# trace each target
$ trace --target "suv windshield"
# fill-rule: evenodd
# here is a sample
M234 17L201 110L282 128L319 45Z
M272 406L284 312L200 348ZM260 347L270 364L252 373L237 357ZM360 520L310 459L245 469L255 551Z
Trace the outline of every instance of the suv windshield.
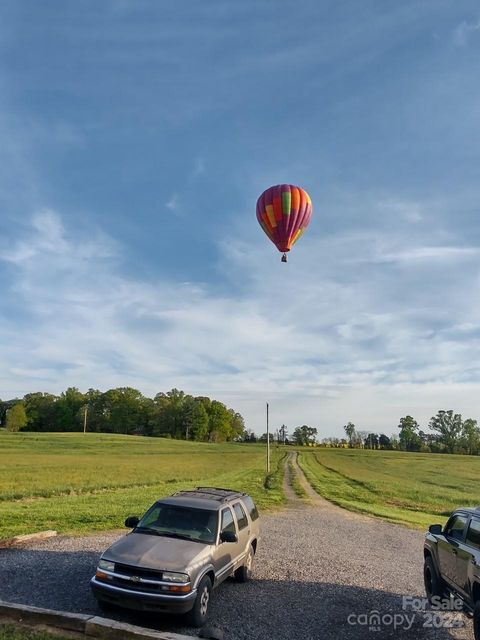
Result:
M207 510L157 503L144 515L135 529L135 533L150 533L156 535L174 537L212 544L214 543L217 529L217 512Z

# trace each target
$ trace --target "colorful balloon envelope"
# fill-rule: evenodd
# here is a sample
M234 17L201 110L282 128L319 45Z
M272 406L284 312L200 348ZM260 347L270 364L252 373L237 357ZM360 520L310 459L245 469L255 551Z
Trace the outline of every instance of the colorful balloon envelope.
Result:
M263 192L257 202L256 214L258 222L266 234L275 245L279 251L283 253L282 262L287 262L286 254L303 234L310 223L313 211L311 199L307 192L301 188L293 185L284 184L271 187Z

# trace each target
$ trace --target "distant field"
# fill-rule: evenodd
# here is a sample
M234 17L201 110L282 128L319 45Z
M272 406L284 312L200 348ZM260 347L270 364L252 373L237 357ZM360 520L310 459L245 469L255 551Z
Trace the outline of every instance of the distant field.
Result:
M408 525L417 528L423 528L432 523L443 523L452 510L460 506L480 506L480 457L452 455L407 453L391 451L317 449L313 451L300 451L299 463L313 487L325 498L345 508L381 517L391 521Z
M0 538L52 528L64 533L79 533L122 527L125 516L140 514L156 499L180 489L193 487L201 484L230 487L250 492L256 499L260 508L270 508L284 503L284 497L279 478L271 484L271 489L265 490L265 447L257 445L231 444L222 445L120 435L64 433L58 434L16 433L10 434L3 432L0 436ZM274 469L284 453L274 448L272 460Z

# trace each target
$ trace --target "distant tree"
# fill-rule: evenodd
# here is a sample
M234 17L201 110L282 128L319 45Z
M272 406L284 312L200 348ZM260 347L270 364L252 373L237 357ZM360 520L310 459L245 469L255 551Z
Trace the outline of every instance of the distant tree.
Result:
M350 447L352 447L353 443L353 439L356 431L355 426L352 422L348 422L343 428L347 436L349 443Z
M229 409L228 411L230 415L230 433L228 439L238 440L241 436L245 428L245 425L243 417L240 413L236 412L232 409Z
M27 423L25 429L29 431L37 431L44 432L60 430L55 420L55 415L57 396L47 393L38 392L28 394L24 396L24 405L27 417Z
M140 391L130 387L122 387L109 390L103 394L103 409L106 428L108 432L126 434L132 434L141 435L145 426L144 403L144 398Z
M419 427L418 423L412 416L408 415L400 419L399 430L400 428L399 439L400 449L404 451L419 451L421 447L422 442L418 433Z
M183 425L185 429L185 435L186 439L190 439L198 441L204 441L208 438L209 418L205 406L195 398L187 395L183 404L182 417Z
M17 403L7 410L6 421L6 427L7 431L13 432L17 432L21 430L26 426L27 422L27 417L24 405L21 401Z
M309 427L308 425L304 425L295 429L293 435L293 442L298 445L306 445L315 443L317 435L317 429L313 427Z
M6 418L8 410L18 403L23 401L19 398L15 398L5 401L0 401L0 427L6 427Z
M202 396L198 396L197 395L196 400L204 406L207 411L208 411L212 401L209 397Z
M209 417L209 435L208 437L210 442L224 442L233 438L233 435L231 427L231 417L227 408L223 403L213 400L207 412Z
M463 424L461 414L454 414L452 410L447 411L441 410L431 418L429 425L430 429L438 434L437 438L439 442L443 444L447 453L454 453L457 447L462 430Z
M104 394L98 390L90 388L86 394L86 401L84 406L80 408L78 418L81 422L84 417L85 407L88 407L87 424L87 432L103 432L107 430L107 419Z
M365 448L372 449L378 449L379 447L379 438L377 434L373 433L369 433L364 440L364 444Z
M279 434L280 440L282 443L286 443L288 432L288 430L285 424L282 424L282 425L279 430Z
M393 433L390 438L390 446L392 450L398 450L400 449L400 445L399 436L395 433Z
M382 433L379 437L379 445L381 449L390 449L391 447L391 441L389 437Z
M82 393L76 388L69 388L64 392L62 392L55 404L54 418L55 428L51 430L60 431L78 431L83 429L83 417L85 409L86 395Z
M418 430L418 434L420 441L420 451L426 453L431 452L431 443L432 439L436 440L435 436L432 438L432 434L427 433L422 430Z
M266 443L267 441L267 433L264 433L259 437L258 442L262 443ZM271 444L274 442L274 437L272 433L270 433L268 434L269 438L268 439Z
M152 428L153 435L160 436L170 435L173 438L184 439L187 433L187 429L184 423L185 414L184 413L184 404L186 400L185 393L175 388L166 393L161 392L156 395L154 399L153 423Z
M103 392L91 388L85 394L74 388L69 388L58 397L51 394L38 392L27 394L23 400L14 399L0 402L0 426L5 426L7 413L12 407L20 402L24 404L26 416L25 430L34 431L83 431L85 415L87 432L100 432L169 437L183 439L218 442L240 440L245 429L244 419L241 414L218 401L205 397L193 397L176 388L166 393L158 393L153 399L143 396L141 392L130 387L120 387Z
M479 428L476 420L472 419L467 419L462 423L461 444L465 452L469 455L478 455L480 451L480 428Z

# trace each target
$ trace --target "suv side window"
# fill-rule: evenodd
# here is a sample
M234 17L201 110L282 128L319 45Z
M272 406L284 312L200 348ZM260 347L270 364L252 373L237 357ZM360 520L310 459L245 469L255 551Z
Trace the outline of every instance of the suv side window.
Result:
M448 523L445 531L445 535L450 538L457 541L462 541L465 527L467 522L467 517L462 515L454 515Z
M473 518L470 523L466 538L466 544L480 549L480 520Z
M222 510L221 532L229 532L236 533L235 525L232 513L230 509L231 508L227 508Z
M251 520L254 521L259 517L258 511L255 504L253 500L250 496L245 496L244 495L243 500L250 514Z
M236 502L233 506L237 520L237 522L239 530L241 530L248 526L248 520L245 512L241 504Z

